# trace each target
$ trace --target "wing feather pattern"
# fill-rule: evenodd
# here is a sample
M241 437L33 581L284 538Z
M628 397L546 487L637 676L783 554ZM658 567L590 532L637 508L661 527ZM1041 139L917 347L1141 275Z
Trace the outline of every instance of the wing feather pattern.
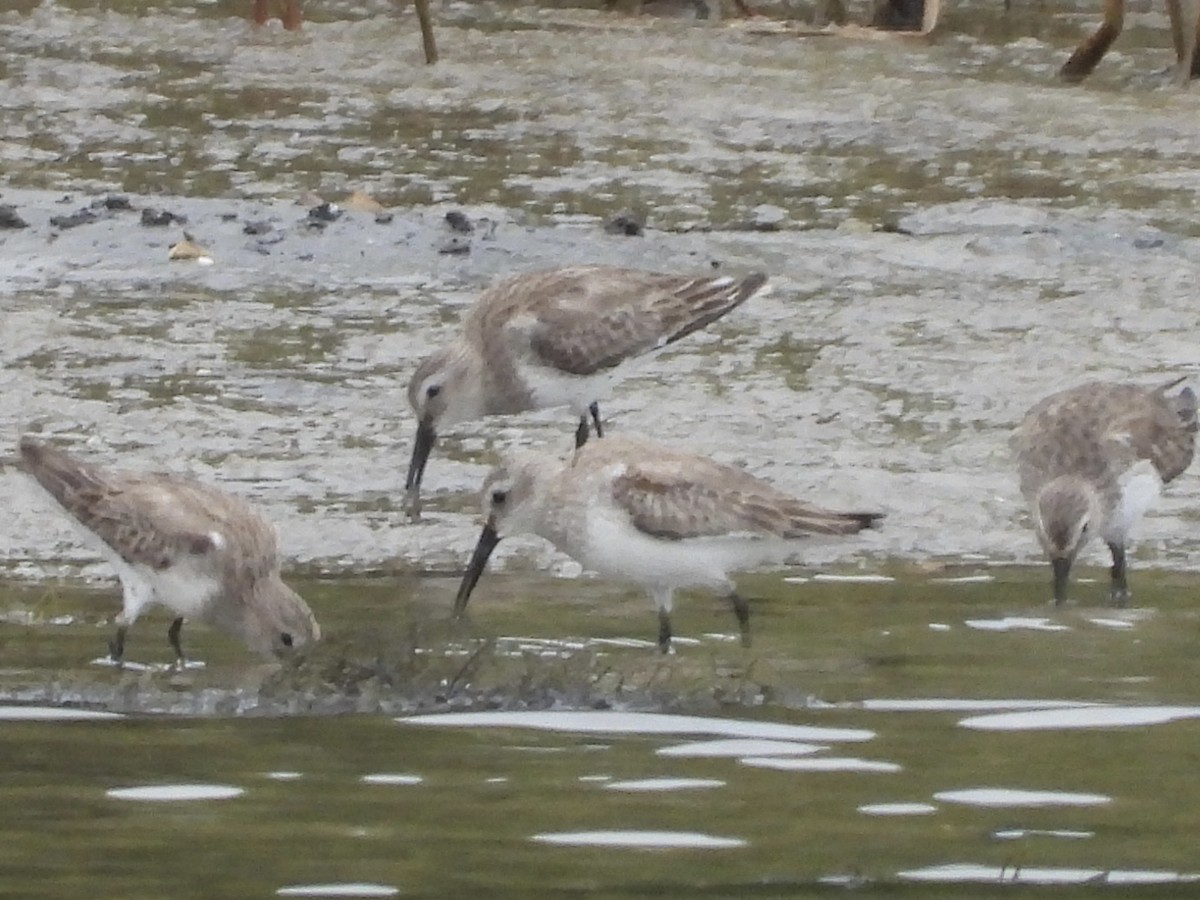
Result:
M849 535L874 525L883 517L878 513L840 513L805 503L738 469L696 457L674 458L657 465L654 461L626 464L625 471L612 482L612 500L628 514L633 525L644 533L661 539L672 540L743 533L796 539L807 534Z
M766 284L766 275L755 274L742 278L694 278L599 266L580 266L522 275L491 287L479 300L476 317L469 326L477 341L502 329L520 355L528 354L533 362L573 375L586 376L609 370L627 358L661 348L711 323L748 299Z
M1037 485L1067 472L1095 481L1102 481L1112 465L1125 467L1141 459L1150 460L1165 484L1177 477L1192 463L1197 428L1195 395L1189 387L1169 398L1166 394L1184 379L1177 379L1151 390L1136 385L1094 382L1051 395L1033 407L1014 433L1013 446L1017 453L1023 492L1036 491Z
M242 500L189 479L166 475L144 476L102 469L79 460L75 456L25 437L19 444L24 467L78 522L91 530L127 563L146 566L159 571L170 567L182 553L195 557L212 556L215 566L227 542L222 536L228 528L238 528L237 555L243 563L255 557L255 569L272 569L278 556L274 531ZM226 555L225 563L236 562Z

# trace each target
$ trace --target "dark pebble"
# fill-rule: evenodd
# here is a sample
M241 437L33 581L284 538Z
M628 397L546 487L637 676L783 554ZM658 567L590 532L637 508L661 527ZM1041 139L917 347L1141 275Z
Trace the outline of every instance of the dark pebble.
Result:
M28 227L28 223L23 220L17 212L15 207L11 205L0 205L0 229L18 229Z
M390 224L394 219L394 214L388 210L375 214L374 220L376 224Z
M94 208L101 208L112 211L127 211L132 209L132 205L128 197L120 195L109 195L95 201L90 205Z
M187 220L186 216L182 216L171 212L167 210L155 210L148 208L143 208L141 215L141 225L148 227L165 227L174 224L185 224Z
M244 234L251 235L264 235L272 231L273 226L269 220L256 220L245 223L242 230Z
M342 211L336 204L325 202L308 210L308 215L309 219L320 222L332 222L337 220L342 215Z
M99 217L90 209L86 208L77 211L69 215L51 217L49 221L52 226L64 230L95 222Z
M644 221L642 217L631 211L627 210L617 214L605 222L604 227L605 232L609 234L629 236L642 236L644 232Z
M451 231L460 234L469 234L474 231L474 227L468 218L463 212L456 210L450 210L445 215L445 222Z

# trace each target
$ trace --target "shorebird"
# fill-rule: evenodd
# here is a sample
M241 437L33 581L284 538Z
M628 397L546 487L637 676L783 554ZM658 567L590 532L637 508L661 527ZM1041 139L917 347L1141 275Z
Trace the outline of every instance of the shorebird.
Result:
M163 474L138 474L102 469L25 435L19 443L23 466L98 543L99 549L115 569L123 588L123 606L109 650L113 662L123 660L127 630L147 607L160 603L176 614L167 634L179 665L184 661L179 635L184 619L202 619L242 640L251 649L267 656L320 639L320 628L305 601L280 580L277 540L273 527L241 499L188 478Z
M1180 378L1155 388L1120 383L1092 382L1051 395L1031 408L1013 436L1022 493L1030 504L1035 532L1052 565L1055 604L1065 603L1070 566L1091 537L1098 534L1107 543L1112 559L1110 596L1113 602L1123 606L1130 597L1126 573L1126 546L1133 527L1157 499L1163 486L1181 474L1192 461L1197 428L1197 399L1188 386L1172 397L1166 393L1186 379Z
M461 616L496 544L506 535L535 533L598 574L637 583L646 588L656 605L659 619L658 646L663 653L670 651L672 598L679 587L705 588L722 594L733 607L744 646L749 644L749 608L728 573L786 557L797 551L796 540L816 534L849 535L877 524L883 514L835 512L810 505L737 468L640 440L612 437L582 446L569 461L542 454L522 454L491 472L482 488L485 523L455 600L455 617Z
M485 290L466 316L459 338L420 363L408 387L408 398L419 422L406 482L406 503L412 515L419 515L421 483L425 466L440 428L486 416L569 405L577 416L576 447L582 446L589 436L589 415L597 437L603 436L598 401L620 376L616 369L627 359L659 350L725 315L764 287L766 275L699 277L663 274L603 266L580 266L523 274L500 282Z

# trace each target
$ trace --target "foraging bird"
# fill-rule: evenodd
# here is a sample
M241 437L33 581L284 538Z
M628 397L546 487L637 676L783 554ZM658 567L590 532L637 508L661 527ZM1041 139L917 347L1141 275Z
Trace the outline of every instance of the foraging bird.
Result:
M1126 573L1126 548L1132 529L1157 500L1163 486L1181 474L1193 460L1197 425L1197 398L1189 386L1172 397L1166 394L1185 379L1179 378L1155 388L1120 383L1094 382L1053 394L1032 407L1018 427L1011 441L1017 460L1021 490L1031 507L1034 530L1052 565L1055 604L1065 603L1070 569L1079 552L1095 534L1107 543L1112 559L1110 596L1113 602L1123 606L1130 596Z
M883 517L880 513L841 513L810 505L737 468L640 440L611 437L584 445L567 461L543 454L523 454L494 470L484 482L483 501L486 520L455 601L455 616L461 616L493 550L502 537L520 533L535 533L598 574L639 583L649 591L659 611L659 650L669 652L671 640L670 616L675 590L685 587L707 588L723 595L733 607L744 645L749 643L749 608L730 579L728 573L792 555L797 549L796 541L816 534L849 535L873 526Z
M138 474L102 469L25 435L19 443L23 467L99 542L99 549L115 569L123 587L123 611L116 619L118 627L109 647L112 661L122 661L127 631L145 608L158 603L176 614L167 634L178 664L184 660L179 637L184 618L204 620L243 641L252 650L267 656L320 639L320 629L308 605L280 579L277 539L273 527L241 499L188 478L163 474Z
M451 344L421 362L408 387L409 402L419 422L406 482L406 501L412 515L419 515L421 483L426 462L441 428L485 416L569 405L577 417L576 446L582 446L589 436L589 415L597 436L602 436L598 400L619 377L618 366L628 359L660 349L713 322L764 288L767 276L755 273L744 278L679 276L603 266L579 266L518 275L489 287L465 317L461 335Z

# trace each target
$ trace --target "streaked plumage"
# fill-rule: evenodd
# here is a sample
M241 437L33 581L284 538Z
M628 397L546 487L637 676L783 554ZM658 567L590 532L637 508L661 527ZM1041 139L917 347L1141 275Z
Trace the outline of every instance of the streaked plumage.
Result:
M1106 541L1112 556L1111 598L1121 605L1129 600L1125 552L1131 530L1159 496L1162 486L1180 475L1192 462L1197 428L1197 400L1192 390L1186 387L1173 397L1167 394L1185 379L1180 378L1155 388L1120 383L1094 382L1053 394L1032 407L1016 430L1012 442L1017 461L1021 490L1030 505L1035 530L1054 570L1055 603L1065 602L1068 574L1075 557L1094 534Z
M808 504L737 468L640 440L612 437L585 445L566 461L543 454L523 454L494 470L484 483L483 500L487 520L457 597L455 611L460 616L495 544L504 536L529 532L542 537L595 573L640 584L650 592L659 610L659 646L666 653L671 639L670 617L675 589L686 587L708 588L728 598L737 616L743 640L748 643L749 611L728 573L786 557L797 550L796 540L817 535L850 535L878 523L881 513L838 513Z
M578 418L576 447L588 440L590 418L598 437L602 434L598 402L620 376L617 368L625 360L658 350L713 322L761 290L767 279L757 273L743 278L669 275L603 266L580 266L524 274L499 282L485 291L465 317L460 337L422 362L410 382L408 396L419 423L406 483L409 511L419 513L421 482L425 465L440 428L477 418L568 405Z
M109 649L114 660L122 660L126 632L145 608L158 603L177 615L167 635L179 661L183 657L178 635L184 618L204 620L242 640L251 649L266 656L319 639L319 627L307 604L280 579L277 539L273 527L243 500L191 479L166 474L139 474L102 469L27 436L19 442L23 467L79 523L98 540L98 547L118 573L124 592L122 612L117 618L118 629Z

